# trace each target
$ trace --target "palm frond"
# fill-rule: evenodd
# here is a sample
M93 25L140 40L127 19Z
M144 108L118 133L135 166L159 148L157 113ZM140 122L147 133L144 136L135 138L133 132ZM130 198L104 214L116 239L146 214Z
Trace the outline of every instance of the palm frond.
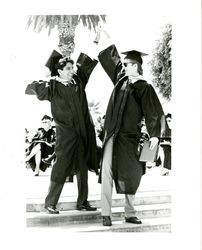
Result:
M38 14L34 20L34 16L33 15L34 27L35 32L40 19L40 16Z
M80 15L80 17L79 22L81 20L84 26L84 27L88 27L87 26L86 16L84 15Z
M28 29L33 21L32 19L34 18L32 16L28 16L27 29Z
M61 23L66 23L70 22L74 27L78 25L79 22L82 22L83 26L89 29L90 30L93 28L95 30L100 21L106 22L106 15L31 15L33 16L28 16L27 28L31 28L30 27L33 22L34 30L34 31L39 32L40 32L44 29L48 28L48 34L50 35L52 29L53 29Z
M45 22L45 16L40 15L39 17L39 21L36 28L37 28L37 32L40 33L44 26Z
M105 24L106 22L106 15L100 15L101 19Z

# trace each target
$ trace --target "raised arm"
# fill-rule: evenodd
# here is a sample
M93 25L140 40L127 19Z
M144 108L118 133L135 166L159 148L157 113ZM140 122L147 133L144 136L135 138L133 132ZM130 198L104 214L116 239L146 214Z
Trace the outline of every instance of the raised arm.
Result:
M120 57L116 48L115 45L110 45L109 47L100 52L98 57L101 64L103 68L112 81L114 85L116 84L118 80L122 78L125 74L123 68Z
M77 72L76 73L82 81L83 88L85 88L91 74L96 65L97 65L98 61L94 59L92 59L87 55L83 53L82 52L77 60L76 64L77 68Z
M25 94L30 95L36 95L39 100L51 100L51 95L52 91L51 90L51 86L50 82L39 80L41 81L35 81L30 84L27 85L25 92Z
M114 85L116 84L118 80L124 76L124 70L122 65L120 56L119 55L116 47L113 43L109 35L106 30L102 29L99 29L96 37L95 41L98 45L98 49L100 52L98 56L100 62L103 68L112 81Z

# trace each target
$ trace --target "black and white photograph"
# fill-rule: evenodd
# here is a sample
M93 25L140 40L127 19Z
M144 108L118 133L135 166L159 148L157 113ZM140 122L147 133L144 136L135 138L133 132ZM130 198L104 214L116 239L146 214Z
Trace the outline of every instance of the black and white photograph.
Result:
M41 52L41 57L37 56L35 60L44 62L43 70L47 69L46 78L38 78L27 85L25 90L26 98L26 156L25 160L28 180L27 187L27 227L56 227L65 228L71 231L102 232L108 231L117 232L171 232L171 180L172 176L171 157L171 128L172 112L171 108L172 96L171 90L172 66L172 21L165 17L159 17L150 24L150 36L144 37L145 32L134 40L131 32L125 31L124 35L116 31L112 25L118 25L116 17L104 15L36 15L27 17L28 35L41 39L40 33L46 32L46 44L53 38L56 42L52 52L41 45L35 49ZM144 59L149 56L147 72L148 77L144 76ZM116 42L115 38L121 35L123 37ZM107 30L108 22L111 27L111 32ZM51 36L52 29L56 32ZM32 73L27 71L29 78ZM150 78L151 84L145 79ZM32 70L33 76L37 73Z
M194 19L194 12L200 5L190 5L189 1L175 4L166 0L140 3L128 0L120 3L101 3L95 7L95 3L73 3L69 5L63 1L54 7L41 4L41 7L32 4L26 7L19 16L12 10L4 33L9 42L3 41L2 52L6 59L3 65L7 67L2 94L2 137L6 142L1 145L3 160L1 182L1 204L2 224L5 230L5 241L8 237L7 232L14 238L19 238L23 247L33 249L71 247L100 249L104 246L119 248L128 247L132 244L139 249L170 249L175 247L199 249L201 192L200 150L201 146L201 90L199 82L200 61L196 53L201 54L200 27L191 28L200 20L200 8ZM11 241L4 249L13 249ZM190 12L190 22L184 17Z

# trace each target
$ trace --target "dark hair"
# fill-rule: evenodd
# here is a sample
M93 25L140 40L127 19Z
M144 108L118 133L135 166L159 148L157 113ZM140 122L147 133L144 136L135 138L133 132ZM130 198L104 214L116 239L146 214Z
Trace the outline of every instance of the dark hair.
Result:
M71 63L73 66L74 62L72 59L65 58L60 59L57 63L56 62L55 68L57 72L58 69L63 70L63 69L66 65L67 63ZM58 71L57 74L58 75L59 75Z

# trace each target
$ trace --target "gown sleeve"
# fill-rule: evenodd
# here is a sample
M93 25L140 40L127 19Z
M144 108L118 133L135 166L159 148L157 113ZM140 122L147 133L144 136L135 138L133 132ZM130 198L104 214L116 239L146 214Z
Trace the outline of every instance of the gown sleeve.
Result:
M56 133L53 129L52 131L51 138L51 142L54 147L56 143Z
M52 91L51 90L51 86L50 82L44 81L35 81L30 84L27 85L25 92L25 94L30 95L36 95L39 100L46 100L50 101L51 99L51 95Z
M97 65L98 61L94 59L93 61L88 55L87 55L83 53L82 52L77 60L76 64L77 68L77 74L82 81L81 80L84 89L85 88L91 74L96 65Z
M98 57L101 64L103 68L107 74L110 78L114 85L125 75L121 61L120 57L118 53L117 49L114 44L112 45L111 45L104 50L99 53Z
M146 84L141 100L142 109L145 119L146 126L149 133L150 137L160 137L164 128L164 126L163 126L165 118L163 110L160 102L156 93L154 89L151 84Z

